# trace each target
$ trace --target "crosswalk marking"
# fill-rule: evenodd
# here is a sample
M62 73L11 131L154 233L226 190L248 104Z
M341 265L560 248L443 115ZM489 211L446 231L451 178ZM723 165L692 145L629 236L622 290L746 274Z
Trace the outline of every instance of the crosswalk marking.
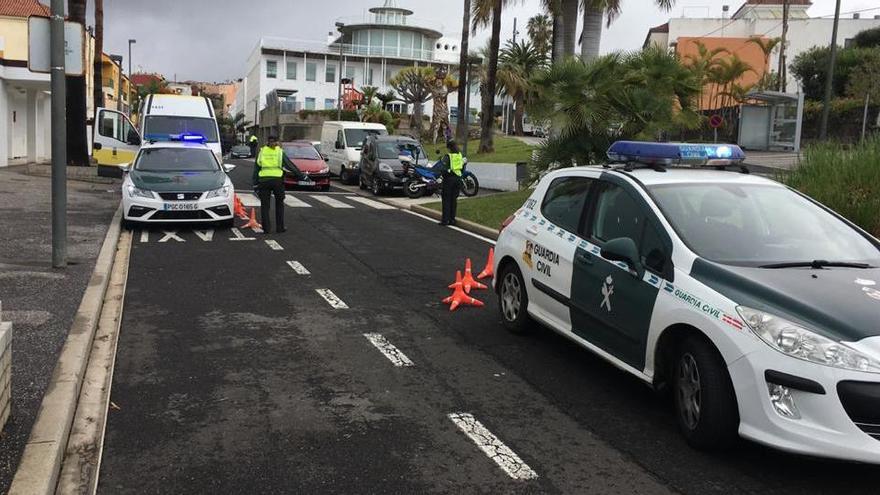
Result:
M243 206L246 207L259 207L260 203L259 199L252 193L238 193Z
M346 199L363 204L375 209L396 209L396 207L377 201L368 198L357 196L351 196Z
M311 207L311 205L305 202L294 196L290 195L286 195L284 202L287 206L296 208L305 207Z
M300 262L296 261L287 261L287 263L297 274L302 275L310 275L310 273Z
M407 367L414 366L414 363L402 352L387 340L383 335L376 333L368 333L363 334L377 349L397 367Z
M313 195L312 198L334 208L354 208L353 206L342 202L328 196L320 195Z

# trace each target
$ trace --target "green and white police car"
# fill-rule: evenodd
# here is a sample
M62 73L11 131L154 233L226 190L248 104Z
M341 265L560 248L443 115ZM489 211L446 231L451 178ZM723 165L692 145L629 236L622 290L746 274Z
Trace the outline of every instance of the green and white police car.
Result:
M124 220L126 224L160 222L215 222L231 228L234 220L234 186L227 174L235 165L221 165L211 148L205 144L202 135L177 135L167 141L150 141L141 147L133 163L122 167L125 175L122 187L122 196Z
M610 165L561 169L544 176L527 202L505 222L496 245L496 287L503 324L514 333L526 330L533 318L653 386L672 390L679 429L693 447L711 448L729 444L737 435L789 452L880 464L880 241L821 204L775 181L749 174L740 165L745 155L737 146L618 142L609 149Z

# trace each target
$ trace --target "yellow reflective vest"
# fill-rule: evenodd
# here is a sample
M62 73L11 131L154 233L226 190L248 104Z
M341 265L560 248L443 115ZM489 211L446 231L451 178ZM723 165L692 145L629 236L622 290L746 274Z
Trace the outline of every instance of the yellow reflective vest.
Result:
M449 153L449 171L457 176L461 177L463 168L463 157L461 153Z
M282 162L283 158L283 152L280 147L272 148L268 146L264 146L260 151L257 161L259 168L259 178L279 178L283 176Z

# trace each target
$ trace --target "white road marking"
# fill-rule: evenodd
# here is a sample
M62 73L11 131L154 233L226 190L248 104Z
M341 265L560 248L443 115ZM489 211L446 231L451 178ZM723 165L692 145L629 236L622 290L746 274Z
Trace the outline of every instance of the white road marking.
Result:
M313 195L312 198L334 208L355 208L351 205L347 204L335 199L328 196L322 195Z
M311 205L299 199L294 196L289 195L285 195L285 198L284 202L287 206L296 208L301 207L311 207Z
M296 261L287 261L287 263L297 274L302 275L310 275L310 273L300 262Z
M239 228L232 227L231 231L235 237L228 239L231 241L252 241L257 239L253 237L247 237L243 235Z
M240 193L239 195L243 206L246 207L260 207L260 200L252 193Z
M214 229L208 229L203 231L201 230L194 230L194 233L205 242L211 242L213 238L214 233Z
M265 242L270 248L274 250L279 251L284 249L277 241L273 240L266 240Z
M450 228L490 244L495 245L496 241L486 237L467 231L456 226L451 226ZM414 212L410 210L403 209L401 210L407 213L429 221L435 223L438 221L433 218Z
M363 334L377 349L397 367L405 367L414 366L414 363L402 352L387 340L383 335L376 333L368 333Z
M381 209L385 210L390 209L398 209L391 205L360 196L352 196L347 198L348 199L368 206L375 209Z
M320 295L335 309L349 309L348 305L339 298L329 289L316 289L319 295Z
M535 479L539 476L514 452L469 413L454 413L447 415L488 457L494 461L513 479Z
M185 242L185 240L179 237L176 233L178 231L163 231L165 235L158 242L162 243L167 242L167 241L172 239L178 242Z
M140 234L140 242L143 243L148 243L149 241L149 231L145 230L142 230Z

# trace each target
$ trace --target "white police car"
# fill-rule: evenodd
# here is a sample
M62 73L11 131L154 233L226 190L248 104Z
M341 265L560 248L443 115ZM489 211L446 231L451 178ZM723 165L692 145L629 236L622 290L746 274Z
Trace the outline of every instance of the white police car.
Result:
M137 222L218 222L225 226L232 226L234 219L233 213L234 187L227 174L235 165L221 165L210 148L204 144L204 138L197 135L179 135L170 141L148 142L141 147L133 163L122 168L126 172L122 187L124 221L128 225Z
M786 451L880 464L880 241L822 205L775 181L724 168L745 158L737 146L617 142L609 149L609 158L618 165L561 169L545 176L522 208L507 220L496 245L496 286L503 323L513 332L525 331L529 319L537 320L655 387L671 389L680 430L692 446L703 448L723 446L738 435ZM688 168L667 167L672 163L691 164Z

